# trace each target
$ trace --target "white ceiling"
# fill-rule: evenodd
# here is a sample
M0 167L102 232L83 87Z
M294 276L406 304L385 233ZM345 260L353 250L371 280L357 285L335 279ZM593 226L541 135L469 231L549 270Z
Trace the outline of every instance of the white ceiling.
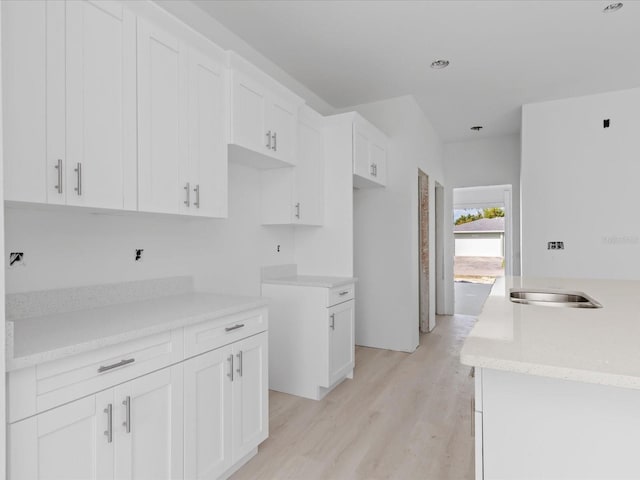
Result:
M519 0L433 1L308 1L262 0L228 1L194 0L197 5L336 108L341 108L409 94L413 94L445 142L514 133L520 130L520 106L526 103L640 86L640 2L627 0L619 12L604 14L601 10L611 2L598 0L538 1ZM443 70L430 69L429 65L435 59L449 59L452 65ZM481 134L470 131L472 125L484 125Z

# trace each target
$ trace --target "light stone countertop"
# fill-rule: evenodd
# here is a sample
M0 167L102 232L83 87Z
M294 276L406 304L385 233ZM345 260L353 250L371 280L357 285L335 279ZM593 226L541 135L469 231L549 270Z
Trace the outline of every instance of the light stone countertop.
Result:
M640 281L533 278L508 277L505 282L505 292L493 292L488 298L476 324L464 344L461 354L461 362L466 365L541 376L627 388L640 389ZM508 299L509 288L545 288L584 292L604 306L598 309L570 308L516 304Z
M198 292L189 292L175 295L149 299L141 301L104 306L97 308L18 319L7 322L7 371L14 370L154 334L268 305L268 301L263 298L222 295Z
M357 282L357 279L352 277L335 277L321 276L299 275L282 276L284 277L263 279L261 283L270 284L304 286L328 288L332 288L352 284Z

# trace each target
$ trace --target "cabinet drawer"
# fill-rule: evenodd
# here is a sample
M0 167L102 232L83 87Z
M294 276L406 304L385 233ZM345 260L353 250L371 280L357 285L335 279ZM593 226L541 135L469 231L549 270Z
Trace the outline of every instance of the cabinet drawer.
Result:
M9 421L14 422L18 420L124 382L183 360L183 350L182 329L177 329L124 343L111 346L57 360L9 373Z
M266 307L208 321L207 321L185 328L184 333L184 347L185 359L220 347L229 344L238 340L261 332L267 330L268 315Z
M336 287L329 290L328 301L328 307L344 302L348 300L354 299L355 284L350 284L339 287Z

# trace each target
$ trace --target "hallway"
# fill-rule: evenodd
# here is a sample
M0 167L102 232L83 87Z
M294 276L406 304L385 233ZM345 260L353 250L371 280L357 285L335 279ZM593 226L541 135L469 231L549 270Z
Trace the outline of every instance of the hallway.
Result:
M421 335L419 348L412 354L356 346L356 367L354 379L345 381L323 400L318 402L276 392L270 392L270 437L261 446L258 454L232 479L297 479L304 480L395 479L472 480L474 473L473 438L470 434L471 422L469 406L473 391L473 380L469 375L469 368L459 364L459 353L465 339L475 322L475 317L457 315L439 317L436 330Z

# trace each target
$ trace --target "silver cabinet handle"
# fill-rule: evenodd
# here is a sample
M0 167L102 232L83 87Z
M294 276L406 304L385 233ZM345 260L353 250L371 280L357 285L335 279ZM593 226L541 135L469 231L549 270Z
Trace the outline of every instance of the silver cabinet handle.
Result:
M234 330L239 329L245 326L245 324L237 324L231 327L226 327L225 330L227 332L233 331Z
M186 191L186 199L183 203L188 207L190 207L190 184L188 181L183 189Z
M298 201L295 206L296 210L295 217L298 219L300 219L300 204Z
M131 432L131 398L130 396L126 396L125 400L123 400L122 404L126 407L125 416L125 421L123 422L123 426L125 427L126 434Z
M330 317L331 320L330 327L333 330L335 330L335 314L331 314Z
M196 195L196 199L194 203L193 202L194 207L199 208L200 208L200 186L198 183L194 189L194 191Z
M349 292L349 290L345 290L338 293L340 294L338 295L342 296L347 295Z
M98 373L102 373L119 367L133 363L135 360L135 358L131 358L129 359L124 359L119 362L110 365L104 366L100 366L98 370Z
M474 437L475 435L475 398L471 398L471 436Z
M78 162L76 167L74 170L77 174L77 185L74 189L80 197L82 194L82 163Z
M269 130L266 134L267 139L267 143L266 145L267 149L271 149L271 130Z
M57 180L58 184L54 187L60 195L61 194L63 193L63 180L62 163L62 159L57 159L57 164L53 167L57 169Z
M272 136L273 141L273 145L272 149L275 151L277 151L277 132L274 132Z
M226 375L231 379L229 380L233 382L234 378L233 356L232 354L228 357L227 361L228 361L230 365L230 369L228 374Z
M104 431L104 435L107 437L107 441L108 443L112 443L113 439L113 431L112 426L113 414L113 410L112 412L113 407L111 403L110 402L103 412L107 414L107 430Z
M238 359L238 369L236 370L240 377L244 376L243 375L243 352L241 351L236 355Z

